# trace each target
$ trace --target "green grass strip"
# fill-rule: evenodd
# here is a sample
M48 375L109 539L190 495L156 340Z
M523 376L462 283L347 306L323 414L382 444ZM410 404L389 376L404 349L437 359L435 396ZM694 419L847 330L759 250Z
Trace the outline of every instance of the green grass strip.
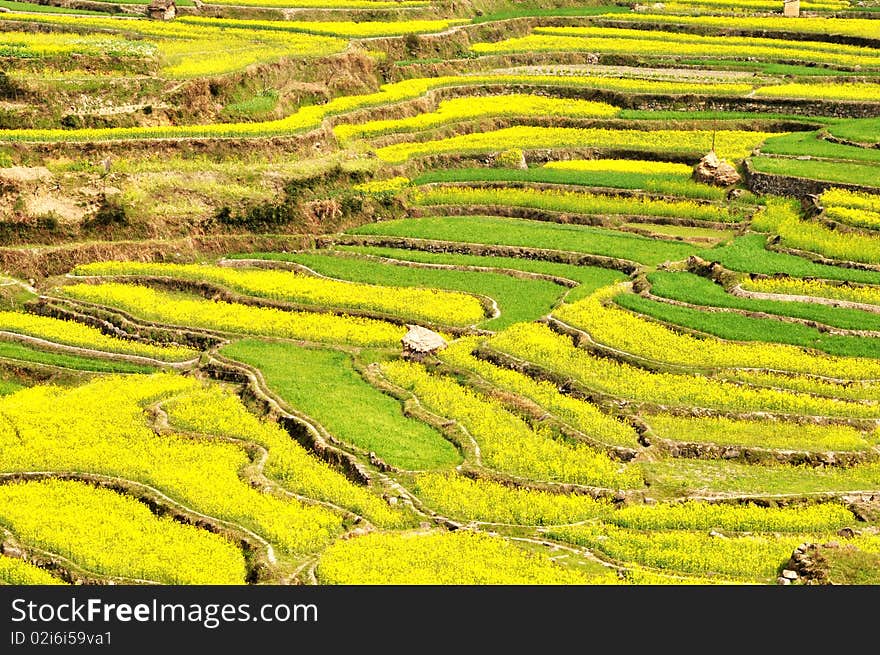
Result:
M822 351L832 355L843 356L880 358L880 339L827 334L806 325L786 323L772 319L756 318L723 312L709 312L673 305L632 294L621 294L614 298L616 303L625 308L666 322L685 327L731 341L753 341L788 344Z
M148 373L155 372L155 367L135 364L123 361L115 361L84 357L63 353L42 351L14 342L0 341L0 357L87 371L119 373Z
M517 322L534 320L544 314L548 313L566 291L564 287L550 281L517 279L507 275L472 271L442 270L410 267L367 260L353 256L336 256L318 253L291 253L283 255L285 260L300 263L324 275L356 282L386 285L454 290L482 294L495 300L501 311L501 316L482 322L481 326L490 329L500 329Z
M876 144L880 143L880 118L873 118L869 119L858 119L847 121L843 121L828 129L829 133L837 137L859 143L870 144Z
M484 168L472 168L470 169L448 169L426 172L412 181L416 185L443 182L510 181L546 183L646 190L653 192L695 198L714 200L723 200L726 190L694 182L682 176L669 174L634 173L597 171L586 172L546 168L512 169Z
M848 184L857 184L865 186L876 187L880 186L880 166L846 161L801 160L788 158L755 157L750 160L754 171Z
M737 271L759 273L767 275L785 274L795 277L810 277L834 280L848 281L865 284L880 284L880 272L846 268L816 263L791 254L774 252L766 249L767 235L759 234L749 234L735 239L728 244L705 252L702 256L708 260L718 262L727 268Z
M741 297L727 293L724 288L708 279L686 272L655 272L647 276L652 285L652 293L658 296L697 305L745 310L798 318L815 321L828 325L845 329L860 330L880 330L880 314L845 308L840 308L805 302L763 300Z
M8 9L12 12L27 12L50 13L76 14L93 15L107 15L103 12L48 5L26 2L18 2L10 0L0 0L0 7ZM131 4L148 4L149 0L131 0ZM183 0L177 4L183 5L192 4L189 0ZM115 2L112 0L102 0L108 2ZM120 0L115 1L121 4Z
M354 368L349 355L338 351L302 348L292 344L247 339L230 344L222 349L222 354L260 369L271 389L292 407L298 409L317 421L339 439L376 454L389 464L406 469L417 470L444 468L459 464L462 458L456 448L436 431L425 424L404 416L400 402L369 385Z
M395 236L497 245L504 245L550 249L599 255L627 259L650 265L683 259L703 249L695 245L676 242L668 242L599 228L499 217L445 217L441 216L388 221L361 226L349 231L354 234Z
M761 147L761 153L797 156L805 155L827 159L880 163L880 150L875 149L844 145L821 139L816 132L797 132L768 138Z
M435 253L424 251L391 248L351 246L341 246L339 250L415 262L503 268L562 277L578 282L580 286L571 289L566 296L567 301L571 302L591 294L600 288L626 279L626 275L618 271L603 268L515 258L469 255L453 253Z

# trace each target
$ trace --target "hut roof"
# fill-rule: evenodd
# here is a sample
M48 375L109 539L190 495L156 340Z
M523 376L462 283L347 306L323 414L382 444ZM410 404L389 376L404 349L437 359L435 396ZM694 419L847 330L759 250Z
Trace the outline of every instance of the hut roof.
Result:
M447 343L441 335L433 331L418 325L408 325L409 330L401 340L404 347L415 352L426 353L432 352L446 347Z

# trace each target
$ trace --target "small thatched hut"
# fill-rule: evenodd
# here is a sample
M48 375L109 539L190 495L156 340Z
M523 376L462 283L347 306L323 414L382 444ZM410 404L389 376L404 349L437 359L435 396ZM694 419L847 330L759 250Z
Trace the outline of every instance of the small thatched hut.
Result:
M151 0L147 8L147 13L150 19L166 21L173 20L176 16L176 6L174 0Z
M418 325L408 325L409 330L401 340L403 348L403 354L406 358L420 361L426 356L446 347L447 343L441 335L433 331Z

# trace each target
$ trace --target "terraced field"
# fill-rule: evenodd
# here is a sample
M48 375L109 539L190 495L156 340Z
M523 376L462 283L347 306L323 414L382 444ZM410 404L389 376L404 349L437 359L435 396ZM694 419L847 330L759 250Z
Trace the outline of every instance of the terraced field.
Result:
M141 1L25 3L6 0L0 25L0 584L877 584L880 538L880 5L870 0L801 0L799 17L783 17L782 4L763 0L682 0L654 5L566 1L221 0L177 3L174 20L152 20Z

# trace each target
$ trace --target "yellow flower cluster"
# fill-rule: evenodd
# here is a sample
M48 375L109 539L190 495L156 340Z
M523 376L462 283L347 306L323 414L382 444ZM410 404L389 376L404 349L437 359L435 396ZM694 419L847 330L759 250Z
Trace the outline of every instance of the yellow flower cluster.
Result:
M39 13L35 14L11 14L4 14L4 20L11 23L36 24L59 28L56 32L38 32L32 38L51 48L55 44L72 44L72 48L98 48L98 55L102 43L111 55L114 47L122 47L121 54L132 50L154 56L157 52L163 64L162 73L174 77L188 77L200 75L213 75L238 70L253 63L276 60L285 57L318 57L340 52L348 45L343 39L279 30L252 29L245 27L229 27L207 21L201 24L194 24L184 21L119 20L107 17ZM70 34L64 31L71 27L95 31L96 35ZM141 37L125 41L113 35L117 33ZM101 134L103 130L84 130ZM59 132L64 130L50 130L46 132ZM83 45L77 45L76 40L81 41Z
M387 194L396 192L408 186L410 182L409 178L401 176L396 176L390 178L366 182L353 185L352 189L366 194L377 195Z
M677 416L669 414L658 414L643 417L660 436L672 440L790 450L815 451L865 451L878 443L878 432L866 434L852 427L834 424L826 425L803 424L766 419L762 420L736 420L723 417L704 417L696 418Z
M450 365L470 371L497 386L527 397L541 406L569 425L600 442L624 446L633 448L638 447L638 436L634 428L620 420L601 411L594 405L562 394L555 385L548 382L535 380L521 373L496 366L472 356L471 351L477 346L479 338L460 338L438 353L439 358Z
M871 19L847 18L828 18L800 16L797 21L792 21L788 18L780 16L739 16L735 17L723 16L668 16L653 14L631 13L626 16L626 22L657 23L719 28L736 30L773 31L793 33L811 33L823 35L833 34L871 38L876 38L877 26ZM842 2L834 2L842 8L846 5ZM801 3L803 9L808 0ZM732 5L736 0L730 0Z
M873 49L859 46L806 41L787 41L783 39L728 36L710 36L688 33L601 27L536 27L531 35L494 42L473 44L472 50L479 54L546 51L571 51L658 56L685 56L743 58L747 56L765 60L809 60L833 65L875 67L880 66L880 58Z
M709 11L717 11L721 10L728 11L753 13L758 11L773 12L779 12L778 3L767 0L675 0L670 3L664 3L663 11L674 13L678 12L689 13L702 10ZM846 10L852 6L845 0L801 0L800 6L803 11L823 11Z
M880 229L880 212L871 211L849 207L833 206L827 206L825 210L825 216L838 222L859 227L871 229Z
M400 163L417 156L457 153L494 152L514 147L525 149L580 148L618 149L670 153L704 153L712 147L712 132L701 130L656 130L648 131L625 129L536 127L532 126L518 126L494 131L460 135L440 140L401 143L378 148L375 153L382 160L389 163ZM715 133L715 149L720 157L728 159L742 159L772 134L752 131L720 130Z
M505 409L500 403L462 386L449 377L430 374L423 366L401 361L382 364L382 372L394 383L411 391L429 410L458 421L479 444L484 464L497 470L533 479L566 482L616 489L642 487L642 474L637 466L622 467L604 454L596 451L582 443L570 443L555 438L549 430L543 427L531 428L526 422Z
M289 553L309 553L328 544L342 530L342 518L331 511L259 492L238 476L240 471L252 462L241 446L212 440L195 440L170 434L159 436L147 424L144 409L148 404L200 389L200 382L174 374L159 374L147 376L106 376L76 388L59 388L47 385L34 387L0 398L0 413L6 418L0 426L0 471L81 471L119 477L151 486L176 501L196 511L251 529ZM211 406L202 406L202 411L209 414Z
M864 234L835 231L814 222L801 219L795 203L777 198L771 198L767 200L765 211L758 211L753 217L752 226L755 230L771 232L779 235L783 246L816 253L832 259L873 264L880 264L880 239Z
M142 127L63 129L24 129L0 130L0 140L17 141L86 141L128 139L183 138L187 137L224 138L262 137L295 133L319 127L324 118L363 108L389 104L420 97L430 90L453 86L468 87L531 85L605 89L630 93L698 93L728 95L743 95L753 90L749 84L702 84L606 77L496 74L491 75L442 76L433 78L417 78L383 85L378 92L361 95L341 96L321 105L309 105L282 119L260 122ZM181 65L190 69L183 71L196 74L192 69L205 66L224 65L228 62L243 66L264 55L251 47L246 52L230 51L220 55L210 50L208 61L198 58L183 59L187 46L184 40L170 41L180 51ZM704 151L711 143L711 135L707 133L699 150ZM164 26L170 24L139 20L138 27L145 23ZM198 28L181 25L190 31ZM325 38L299 35L303 38Z
M402 534L372 533L362 537L339 541L324 551L316 571L319 582L329 584L577 584L613 583L616 577L610 572L605 576L591 575L554 563L546 555L527 552L506 539L468 531L451 532L407 533Z
M48 57L97 56L105 55L124 58L152 58L158 54L155 44L133 41L116 34L44 33L36 32L3 32L3 40L0 44L0 56L12 58L44 58Z
M60 580L52 576L47 571L18 558L0 555L0 584L15 585L58 585L65 584Z
M376 136L384 134L416 131L434 128L445 124L487 117L528 116L603 117L611 117L618 113L619 109L608 104L575 99L564 99L535 95L514 94L510 95L466 97L441 101L436 111L402 119L371 121L366 123L337 125L334 129L334 135L343 140Z
M848 190L834 187L827 190L822 193L820 197L820 202L826 206L839 206L865 210L875 212L880 212L880 196L873 194Z
M362 22L346 21L241 20L225 18L220 19L191 16L184 16L177 19L179 22L208 27L226 27L247 30L269 30L286 31L347 38L367 38L385 36L398 36L406 34L419 34L441 32L455 25L467 23L465 19L390 21L366 21ZM296 0L297 6L303 6ZM261 1L261 5L269 4ZM378 3L369 2L373 5Z
M777 576L779 567L785 563L798 545L811 539L808 535L788 536L751 535L722 538L711 536L706 532L666 531L647 532L623 529L612 526L587 526L556 528L549 533L551 537L590 548L620 563L630 563L664 570L712 576L732 577L742 581L769 582Z
M478 188L462 186L428 187L413 194L413 201L418 204L429 205L494 205L527 207L550 211L577 213L581 214L665 217L734 223L741 219L742 215L731 212L728 208L715 205L698 203L691 200L665 200L642 196L608 196L577 191L557 190L542 190L530 188Z
M185 361L197 357L197 351L185 347L153 345L119 338L106 335L96 328L71 321L67 321L50 317L7 311L0 311L0 331L26 335L61 344L109 352L147 357L165 361Z
M587 172L606 172L637 173L661 175L680 175L686 177L690 177L692 173L692 167L686 164L658 161L636 160L604 159L576 160L566 160L552 161L545 164L543 168Z
M841 504L827 503L786 507L763 507L751 503L743 504L730 504L689 501L682 503L664 503L652 505L638 504L629 505L618 510L605 519L621 527L637 530L719 530L741 532L783 532L794 533L835 531L851 523L856 517Z
M619 307L609 304L624 289L612 286L606 287L575 303L562 306L553 313L558 318L589 333L596 342L648 359L684 366L704 367L760 368L820 375L841 379L880 379L880 362L868 358L838 357L811 352L795 346L757 342L732 342L710 337L700 338L675 331L660 323L642 318Z
M573 379L587 387L618 397L671 406L700 407L740 411L772 411L796 414L873 418L880 417L880 409L870 405L830 398L814 397L807 392L797 393L765 388L753 388L701 376L653 372L609 359L596 357L584 350L573 346L569 338L555 333L548 327L536 324L517 324L489 339L489 345L505 353L530 361Z
M244 294L308 305L368 310L416 320L421 320L452 325L467 325L479 322L485 318L483 306L475 296L460 292L422 288L382 286L316 277L290 271L230 268L210 265L130 262L99 262L79 266L73 270L75 275L102 276L119 276L132 275L161 276L214 283Z
M429 0L216 0L215 4L240 6L314 8L319 9L395 9L403 7L420 7L429 5Z
M270 454L265 468L268 476L280 482L286 489L311 498L330 502L349 509L384 527L400 527L405 524L405 517L367 489L354 484L341 473L310 454L282 428L278 424L259 419L248 411L237 398L216 385L172 399L165 405L171 424L176 427L201 433L242 439L265 447Z
M832 299L880 306L880 287L845 284L837 284L821 280L792 278L763 278L761 279L744 279L739 285L744 289L757 292L803 296Z
M168 293L137 285L108 283L99 285L83 284L64 286L62 292L69 297L118 308L147 320L176 325L235 333L334 343L345 343L358 346L397 346L406 330L399 326L373 319L249 306L233 303L183 297L179 294Z
M818 379L813 376L807 375L772 373L761 371L733 371L728 374L723 374L719 377L741 381L753 386L760 387L783 389L813 394L819 396L850 400L880 400L880 384L874 381L846 381L836 382Z
M831 188L821 194L820 201L825 208L825 215L829 218L850 225L872 229L880 229L880 196L837 188Z
M78 482L50 480L0 485L0 522L27 544L60 554L86 569L100 574L173 584L244 584L246 573L244 555L239 548L222 537L190 525L180 523L169 517L157 518L144 503L115 492Z
M508 486L482 479L473 479L456 474L431 473L417 476L414 486L414 493L429 506L444 515L459 519L518 525L548 525L573 523L606 516L611 513L612 507L609 501L596 500L587 495L558 494Z
M841 83L827 82L822 84L790 83L761 87L755 91L755 95L767 97L778 97L823 100L834 100L880 102L880 84L851 82Z

